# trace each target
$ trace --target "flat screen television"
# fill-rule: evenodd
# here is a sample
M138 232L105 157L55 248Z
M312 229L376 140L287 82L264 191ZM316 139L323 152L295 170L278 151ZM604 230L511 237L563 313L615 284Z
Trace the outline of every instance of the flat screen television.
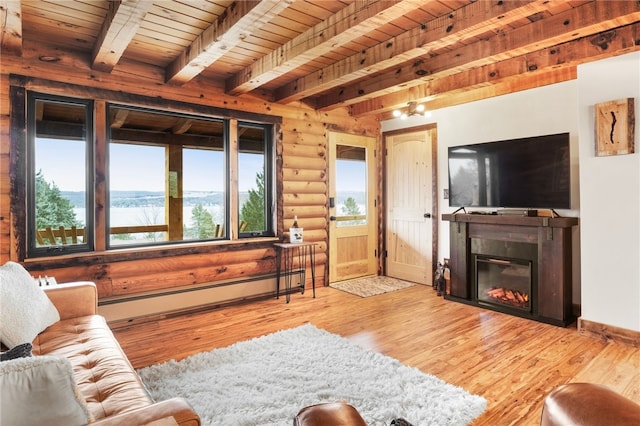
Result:
M453 207L524 208L529 209L567 209L571 208L570 161L570 146L569 133L557 134L448 147L449 205Z

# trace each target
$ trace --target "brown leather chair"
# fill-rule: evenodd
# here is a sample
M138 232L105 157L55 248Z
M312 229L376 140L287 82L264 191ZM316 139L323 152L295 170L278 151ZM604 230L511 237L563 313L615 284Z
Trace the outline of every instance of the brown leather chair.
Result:
M620 395L604 386L590 383L570 383L556 388L545 398L540 426L640 426L640 405Z
M336 402L334 403L324 403L308 406L300 410L298 414L294 417L293 426L368 426L356 409L350 404L343 402Z

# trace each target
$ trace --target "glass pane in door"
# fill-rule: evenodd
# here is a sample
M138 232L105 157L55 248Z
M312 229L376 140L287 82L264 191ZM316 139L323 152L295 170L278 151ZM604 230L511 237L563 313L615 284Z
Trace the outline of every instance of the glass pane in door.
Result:
M367 178L366 149L362 147L343 145L336 146L336 159L335 163L336 177L336 226L340 227L349 226L365 225L367 222Z

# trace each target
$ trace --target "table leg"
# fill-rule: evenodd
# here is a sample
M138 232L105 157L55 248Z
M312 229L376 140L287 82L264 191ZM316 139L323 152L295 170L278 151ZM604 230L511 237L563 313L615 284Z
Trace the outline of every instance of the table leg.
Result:
M311 274L312 278L312 282L313 298L315 298L316 297L315 292L315 244L314 244L310 246L309 245L310 256Z
M276 247L275 252L276 250L276 298L279 299L279 291L280 285L281 271L282 251L283 249L279 247Z
M311 267L311 277L312 281L313 297L316 298L315 283L315 244L307 244L298 245L284 244L278 244L275 249L276 261L276 298L279 298L281 280L284 279L284 289L287 303L289 303L293 286L294 274L298 275L299 281L297 285L300 287L302 295L304 294L306 285L306 273L307 267Z
M299 267L301 268L302 274L301 282L299 283L301 290L301 294L304 294L305 287L306 281L306 247L302 247L297 249L298 251L298 257Z
M284 259L285 281L286 303L290 303L291 292L292 276L292 272L294 256L294 250L285 250Z

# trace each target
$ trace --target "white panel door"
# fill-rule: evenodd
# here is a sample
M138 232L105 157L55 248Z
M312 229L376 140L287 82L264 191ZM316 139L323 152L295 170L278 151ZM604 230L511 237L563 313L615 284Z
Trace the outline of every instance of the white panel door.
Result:
M387 175L386 196L387 203L386 262L386 274L392 277L430 285L432 281L432 220L438 220L432 217L432 137L435 137L435 129L411 133L391 135L386 138L387 155L386 160Z

